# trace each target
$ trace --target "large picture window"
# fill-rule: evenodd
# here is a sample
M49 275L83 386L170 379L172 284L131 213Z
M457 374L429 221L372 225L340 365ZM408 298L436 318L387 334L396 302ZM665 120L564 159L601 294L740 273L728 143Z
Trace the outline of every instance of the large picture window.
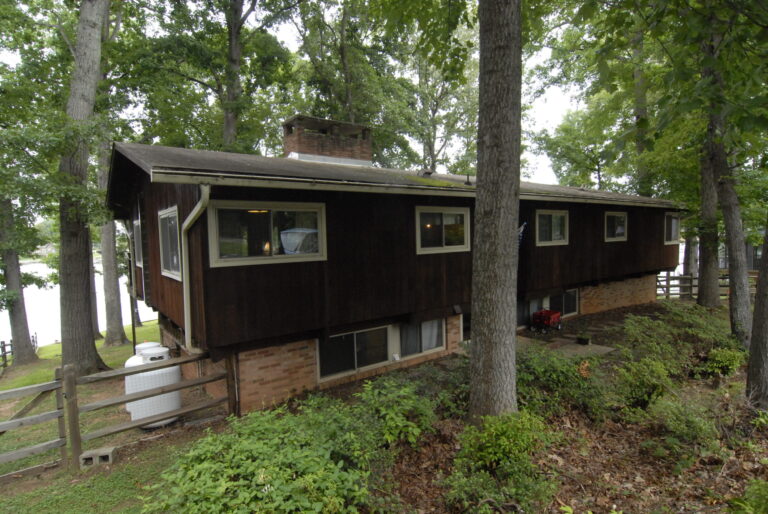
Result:
M179 234L178 213L177 206L173 207L158 212L158 218L160 245L160 251L161 271L163 275L177 280L181 280L181 272L180 251Z
M417 254L458 252L470 250L469 208L453 207L424 207L416 207Z
M334 336L319 342L320 377L325 377L345 372L353 371L368 366L388 361L388 331L387 327L376 328L376 329Z
M568 245L568 211L536 210L536 242L537 246Z
M680 244L680 218L678 213L665 213L665 244Z
M240 265L319 260L325 260L325 235L324 206L320 204L288 203L278 204L219 201L212 203L209 215L210 260L212 266L235 266Z
M605 242L616 242L627 241L627 213L623 212L605 212Z

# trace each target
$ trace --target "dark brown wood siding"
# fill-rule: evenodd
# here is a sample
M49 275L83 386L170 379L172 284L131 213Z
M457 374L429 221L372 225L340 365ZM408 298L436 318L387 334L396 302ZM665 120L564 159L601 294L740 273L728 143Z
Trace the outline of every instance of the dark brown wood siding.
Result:
M468 306L471 296L471 252L424 255L416 255L415 209L417 205L472 206L472 200L463 198L434 198L425 196L223 188L214 188L213 198L261 201L321 202L325 204L328 260L320 262L288 263L209 268L206 254L205 289L205 314L208 345L215 346L254 342L290 334L335 332L388 319L408 319L413 316L443 315L455 305Z
M520 212L520 220L527 223L520 250L519 287L522 296L530 298L573 287L653 273L676 267L678 263L678 245L664 245L664 209L644 207L575 203L522 201ZM569 244L560 246L536 246L536 210L547 210L568 211L569 225ZM627 241L617 242L605 242L605 212L627 212Z

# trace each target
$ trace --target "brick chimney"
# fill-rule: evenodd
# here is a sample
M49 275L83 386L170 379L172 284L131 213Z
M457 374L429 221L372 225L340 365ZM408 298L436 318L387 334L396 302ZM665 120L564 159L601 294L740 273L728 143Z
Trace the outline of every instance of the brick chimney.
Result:
M371 130L366 126L350 123L298 115L287 120L283 123L284 145L284 157L319 162L325 162L364 166L372 166L372 158Z

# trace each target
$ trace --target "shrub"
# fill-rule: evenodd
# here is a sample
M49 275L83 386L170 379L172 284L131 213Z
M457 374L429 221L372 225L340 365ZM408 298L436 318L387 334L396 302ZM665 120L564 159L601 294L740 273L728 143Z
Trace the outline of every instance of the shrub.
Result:
M232 432L224 434L210 434L201 440L171 468L163 473L161 481L150 489L155 492L155 497L145 503L144 512L187 512L191 513L248 512L355 512L355 506L364 502L368 494L365 484L366 472L345 466L343 461L335 461L329 458L332 441L313 439L302 430L300 418L280 410L268 412L255 412L242 419L231 421Z
M758 479L751 482L747 487L743 496L740 498L732 500L730 511L734 513L743 514L768 514L768 481Z
M517 383L520 402L530 410L545 417L560 414L567 408L580 409L592 419L601 419L605 413L605 393L600 383L595 377L589 366L590 361L575 362L549 350L531 348L520 354L517 365Z
M693 353L691 345L679 339L678 331L675 326L664 320L656 320L641 316L629 315L624 322L624 328L625 342L632 350L635 358L644 358L656 360L664 365L669 375L682 375L689 364Z
M511 504L526 509L543 501L552 491L553 485L540 474L531 457L546 446L548 438L543 420L535 415L523 411L496 417L484 417L480 428L468 426L459 438L461 447L454 461L454 471L444 482L449 490L447 497L449 504L464 509L482 512L490 512Z
M361 402L359 407L366 411L376 413L381 423L381 437L390 445L400 440L405 440L414 446L422 432L430 428L436 419L433 402L428 398L418 395L414 385L405 383L393 377L382 377L373 382L366 382L363 386L363 391L357 394Z
M627 407L645 409L655 400L663 395L665 391L671 388L672 384L668 371L663 362L650 358L644 358L636 362L628 362L617 369L617 378L616 391L619 396L619 401Z
M744 351L735 349L723 348L714 348L708 352L706 361L699 367L699 372L708 376L729 376L739 369L745 361L746 356Z

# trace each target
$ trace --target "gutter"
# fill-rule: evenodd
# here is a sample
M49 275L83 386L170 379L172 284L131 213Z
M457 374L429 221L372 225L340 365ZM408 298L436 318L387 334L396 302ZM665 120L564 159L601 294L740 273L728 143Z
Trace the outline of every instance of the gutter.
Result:
M184 345L187 351L191 353L198 353L202 351L198 349L193 349L191 334L192 330L191 321L191 302L189 260L189 252L188 233L193 224L196 222L205 211L210 200L210 185L206 184L200 184L200 198L197 203L182 224L182 235L181 239L182 247L182 260L181 264L182 270L183 304L184 324Z

